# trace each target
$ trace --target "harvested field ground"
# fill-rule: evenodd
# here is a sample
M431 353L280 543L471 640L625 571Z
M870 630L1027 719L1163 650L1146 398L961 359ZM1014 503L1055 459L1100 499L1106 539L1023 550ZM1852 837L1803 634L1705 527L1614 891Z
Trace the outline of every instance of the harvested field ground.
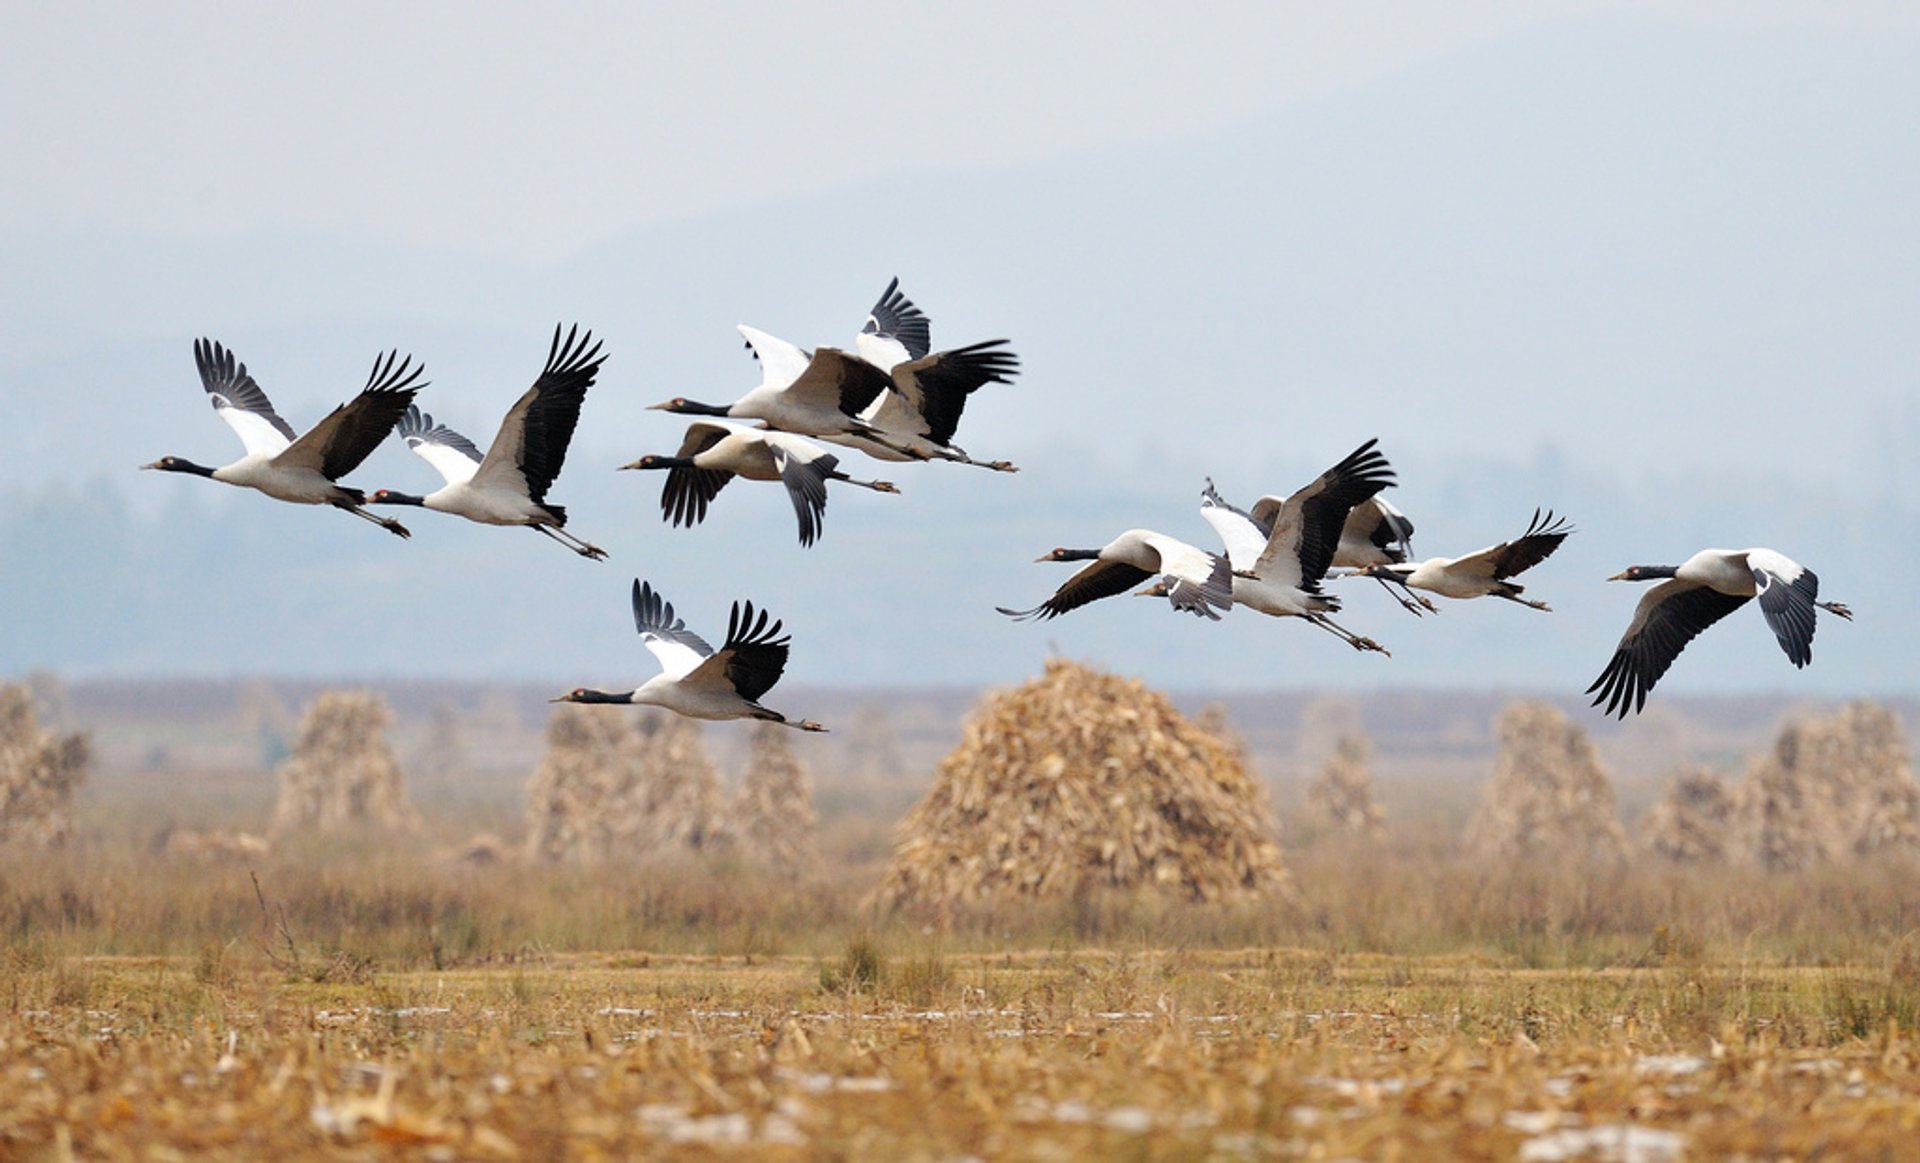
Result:
M526 956L511 964L432 971L299 973L235 951L185 959L4 954L0 1006L0 1156L12 1158L500 1158L1029 1159L1516 1158L1907 1158L1920 1117L1920 1046L1913 1039L1915 989L1885 966L1786 968L1692 960L1606 970L1522 969L1471 956L1405 958L1295 950L943 953L936 942L855 938L830 957Z

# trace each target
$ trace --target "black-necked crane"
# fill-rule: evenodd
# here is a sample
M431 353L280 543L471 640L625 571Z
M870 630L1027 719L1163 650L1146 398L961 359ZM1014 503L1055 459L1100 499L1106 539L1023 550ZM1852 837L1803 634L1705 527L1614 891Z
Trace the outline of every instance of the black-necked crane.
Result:
M1810 662L1816 608L1850 621L1853 615L1846 605L1818 600L1818 577L1811 571L1772 549L1752 548L1743 550L1709 549L1696 553L1679 566L1632 566L1607 580L1644 581L1666 579L1643 595L1611 661L1586 692L1595 695L1592 706L1606 705L1605 714L1640 712L1650 691L1693 637L1755 597L1781 648L1797 669Z
M589 704L633 704L659 707L687 717L705 720L753 719L784 724L803 731L820 732L827 729L813 720L792 720L757 701L780 680L788 659L790 638L781 634L782 624L748 602L733 602L727 636L718 652L686 627L668 602L647 583L636 578L631 594L636 627L644 644L661 664L662 672L631 691L607 692L579 687L550 701Z
M698 421L690 425L675 456L646 455L621 469L668 470L661 501L663 516L676 526L691 526L702 522L714 497L736 475L750 480L783 482L794 507L802 546L810 546L820 534L829 481L838 481L884 493L899 493L891 482L856 480L838 469L838 458L809 440L790 433L708 421Z
M885 437L858 414L891 388L892 382L885 372L855 354L826 346L809 352L743 323L737 327L759 360L763 382L729 405L705 404L679 396L650 408L681 414L741 420L755 420L779 431L817 437L862 433L885 444Z
M979 461L951 442L970 396L987 383L1009 383L1020 367L1017 355L1004 349L1009 340L989 340L939 352L931 352L930 322L921 310L899 291L897 278L890 282L856 338L856 350L861 359L887 372L893 389L878 395L859 415L877 430L877 435L846 433L822 437L882 460L944 460L1005 472L1017 471L1017 467L1005 460Z
M566 531L566 508L546 501L546 493L561 470L585 395L605 359L590 333L570 327L565 334L556 326L546 365L534 384L510 407L485 455L469 440L411 404L396 429L410 449L435 468L447 482L443 488L423 496L383 489L371 494L367 503L419 506L485 524L530 527L589 559L605 559L605 551Z
M178 457L166 456L141 468L191 474L258 491L279 500L301 504L324 504L345 510L403 537L411 536L403 524L364 509L367 499L361 489L339 484L337 479L359 466L404 415L416 392L424 387L424 367L411 367L411 356L400 360L397 350L376 358L366 386L351 400L339 406L301 436L276 411L245 365L220 344L203 338L195 342L195 356L202 384L216 413L237 433L247 453L239 460L215 469Z
M1407 588L1420 589L1458 600L1493 595L1545 612L1551 608L1544 602L1522 597L1524 586L1507 580L1533 567L1552 554L1574 530L1564 519L1556 520L1553 513L1536 510L1525 534L1457 559L1434 557L1418 563L1408 562L1370 565L1359 569L1358 575L1393 581Z
M1377 642L1342 628L1327 615L1340 609L1339 599L1321 591L1320 584L1332 562L1352 510L1394 481L1394 471L1371 439L1289 497L1263 496L1248 513L1226 504L1209 480L1202 496L1201 514L1223 539L1231 565L1233 602L1273 616L1300 618L1335 635L1358 650L1390 653ZM1159 587L1151 587L1143 593L1156 596Z
M997 611L1016 620L1051 619L1096 600L1124 593L1134 586L1161 575L1161 595L1168 597L1174 608L1215 620L1234 603L1235 589L1228 560L1161 533L1143 529L1130 529L1099 549L1055 548L1035 561L1091 562L1073 575L1045 602L1025 612L997 606Z

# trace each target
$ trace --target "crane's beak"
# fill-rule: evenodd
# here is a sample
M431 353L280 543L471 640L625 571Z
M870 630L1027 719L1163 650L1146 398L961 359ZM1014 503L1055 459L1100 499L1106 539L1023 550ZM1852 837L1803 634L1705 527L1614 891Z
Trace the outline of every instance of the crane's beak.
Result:
M1622 572L1611 576L1605 580L1612 581L1629 580L1626 570Z

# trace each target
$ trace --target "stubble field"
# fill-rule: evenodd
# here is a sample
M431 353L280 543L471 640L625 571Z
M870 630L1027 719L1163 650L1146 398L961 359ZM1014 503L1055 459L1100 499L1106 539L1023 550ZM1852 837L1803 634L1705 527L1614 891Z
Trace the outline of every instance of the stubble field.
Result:
M1435 857L1414 844L1387 851L1298 853L1294 902L1243 912L1119 900L964 919L946 928L861 911L858 880L766 881L724 865L579 874L451 867L404 849L280 856L251 869L100 851L6 861L0 871L0 1156L34 1159L487 1158L1048 1159L1464 1159L1905 1158L1920 1120L1920 956L1902 933L1912 869L1894 864L1793 878L1641 872L1542 875Z

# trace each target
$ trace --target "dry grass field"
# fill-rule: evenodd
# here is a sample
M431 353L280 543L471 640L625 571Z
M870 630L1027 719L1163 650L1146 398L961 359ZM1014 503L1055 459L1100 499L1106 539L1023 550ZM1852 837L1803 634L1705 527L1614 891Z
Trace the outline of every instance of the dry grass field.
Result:
M1890 862L1785 877L1642 867L1548 871L1486 864L1416 836L1384 849L1291 852L1298 900L1240 911L1121 897L961 918L946 929L860 912L870 870L795 881L720 863L575 871L459 866L420 843L286 851L246 864L185 860L132 847L0 855L0 1157L34 1159L489 1158L1200 1159L1336 1158L1465 1159L1904 1158L1920 1127L1920 940L1911 937L1914 869Z

